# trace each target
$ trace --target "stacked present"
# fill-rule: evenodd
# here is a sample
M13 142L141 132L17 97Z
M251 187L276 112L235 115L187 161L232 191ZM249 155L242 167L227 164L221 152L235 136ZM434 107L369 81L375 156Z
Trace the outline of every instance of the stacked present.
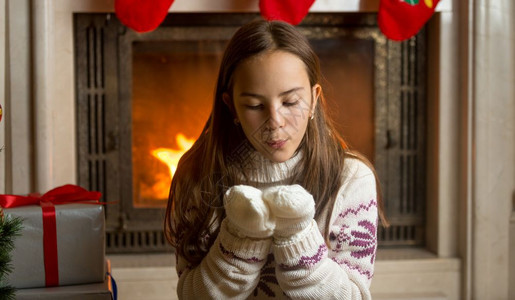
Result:
M30 298L35 292L41 300L42 294L47 294L49 299L58 298L79 298L83 295L95 296L99 299L112 299L106 282L105 241L105 222L103 206L99 200L101 196L99 192L91 192L74 185L66 185L54 189L42 195L19 196L15 195L0 195L0 205L6 218L17 217L23 220L21 234L15 239L11 263L12 271L4 283L18 289L16 299L26 298Z

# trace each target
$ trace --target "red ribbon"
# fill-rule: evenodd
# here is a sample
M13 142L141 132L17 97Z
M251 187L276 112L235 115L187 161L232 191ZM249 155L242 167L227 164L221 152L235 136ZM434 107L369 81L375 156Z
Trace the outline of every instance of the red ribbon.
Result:
M103 202L98 202L101 196L100 192L86 190L78 186L68 184L51 190L41 196L37 194L31 194L27 196L11 195L0 195L0 206L4 208L11 208L30 205L40 205L42 209L43 223L43 238L45 273L46 286L59 286L58 262L57 243L55 204L79 203L92 204L106 204Z

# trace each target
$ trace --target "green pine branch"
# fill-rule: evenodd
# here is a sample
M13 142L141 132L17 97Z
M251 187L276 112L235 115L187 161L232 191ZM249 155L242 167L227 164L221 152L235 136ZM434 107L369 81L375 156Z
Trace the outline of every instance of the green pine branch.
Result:
M14 300L16 299L15 294L16 289L12 287L8 286L0 286L0 299L3 300Z
M20 234L21 227L22 223L21 219L17 218L13 218L6 216L8 217L0 218L0 249L4 251L4 249L9 251L13 250L14 246L14 237Z
M20 235L22 224L22 220L19 218L15 218L0 216L0 300L6 299L10 300L15 298L15 288L3 284L7 276L12 270L11 261L11 257L10 253L14 248L14 238ZM1 213L1 207L0 210Z
M0 247L0 282L4 282L3 281L12 270L12 267L10 263L11 261L10 252L5 251L4 248Z

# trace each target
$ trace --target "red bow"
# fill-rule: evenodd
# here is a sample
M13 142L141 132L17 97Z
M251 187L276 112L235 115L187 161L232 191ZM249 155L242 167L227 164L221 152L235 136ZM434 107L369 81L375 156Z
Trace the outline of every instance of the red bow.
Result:
M53 204L82 203L91 203L92 199L94 204L102 204L97 202L101 197L101 192L89 191L75 185L68 184L53 189L42 195L37 194L29 194L28 196L10 195L0 195L0 205L4 208L11 208L30 205L38 205L42 202L49 202Z
M0 195L0 206L4 208L11 208L30 205L40 205L43 213L43 236L44 252L45 276L46 286L57 286L59 283L58 262L56 224L55 209L54 204L80 203L95 204L106 204L98 201L101 197L101 193L94 191L88 191L78 186L70 184L55 188L42 195L36 194L31 194L27 196L11 195Z

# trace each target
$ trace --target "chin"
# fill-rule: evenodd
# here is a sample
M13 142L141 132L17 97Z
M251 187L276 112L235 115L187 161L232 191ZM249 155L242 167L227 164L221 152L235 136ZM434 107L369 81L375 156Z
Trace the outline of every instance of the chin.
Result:
M283 151L276 151L272 153L268 153L268 155L266 155L267 158L273 162L277 163L281 163L286 161L290 159L293 155L293 153L280 153Z

